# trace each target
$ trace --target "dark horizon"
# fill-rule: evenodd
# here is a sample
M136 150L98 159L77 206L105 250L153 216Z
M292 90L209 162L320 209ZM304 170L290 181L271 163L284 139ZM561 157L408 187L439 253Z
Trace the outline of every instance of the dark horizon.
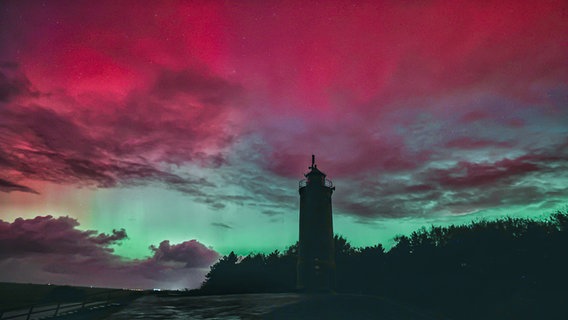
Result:
M512 220L523 223L536 224L548 224L554 216L565 217L568 215L568 210L557 210L559 211L543 214L538 218L517 218L508 216L492 219L473 220L469 222L447 226L437 225L433 225L426 227L422 227L406 234L400 234L393 238L394 246L388 247L379 241L366 246L356 246L352 245L351 241L343 235L335 233L333 238L336 244L339 240L340 246L337 252L341 252L341 248L345 249L349 252L362 252L377 249L383 253L387 254L403 242L413 237L413 235L422 235L429 232L434 229L445 228L455 228L462 229L485 223L492 224L506 223ZM45 282L7 281L0 281L2 283L63 286L108 289L145 290L151 291L155 289L163 290L184 291L196 289L200 289L203 283L193 288L184 287L174 288L144 287L127 287L119 286L115 287L109 286L98 286L87 283L76 285L72 283L54 282ZM298 241L291 243L282 250L275 248L266 252L251 251L244 255L236 254L239 264L243 258L259 256L268 256L275 253L282 255L284 254L297 253ZM236 252L232 250L224 256L218 256L218 259L213 262L212 266L230 255ZM294 266L292 271L296 273L296 258L294 257ZM503 236L513 236L504 230L503 230ZM294 291L298 288L292 286L289 291ZM566 223L561 218L558 223ZM561 228L558 230L566 230Z
M304 272L297 267L299 242L284 252L275 251L269 254L253 253L239 258L232 252L213 265L200 289L179 291L172 293L150 290L140 292L117 290L123 306L111 312L118 312L116 319L126 319L127 315L139 314L141 308L148 314L161 314L164 305L191 313L210 308L209 314L228 315L223 309L233 304L249 306L235 309L229 315L242 315L259 307L269 319L277 315L284 320L292 315L299 319L332 313L334 318L341 319L347 314L356 315L403 314L414 312L410 319L531 319L542 317L549 319L562 319L567 315L562 303L567 297L568 278L563 276L568 267L568 257L564 249L568 243L568 212L557 212L542 220L507 218L491 221L479 221L461 226L439 227L418 230L410 235L397 237L395 246L387 252L380 244L361 248L352 247L347 239L336 235L334 239L334 278L333 291L326 287L297 287L297 272ZM97 294L96 289L52 286L23 285L17 286L0 283L0 297L6 297L0 305L0 312L10 310L8 306L20 304L19 309L51 301L81 301L90 295ZM44 291L34 299L25 294L25 290ZM89 309L82 312L88 315L94 312ZM139 297L145 302L132 302ZM217 297L208 300L209 294Z

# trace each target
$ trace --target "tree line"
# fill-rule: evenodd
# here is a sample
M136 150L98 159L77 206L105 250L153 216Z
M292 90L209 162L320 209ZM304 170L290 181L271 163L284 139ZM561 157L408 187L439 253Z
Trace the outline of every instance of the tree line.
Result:
M503 218L490 221L484 220L472 222L466 225L434 226L417 230L408 236L404 235L395 237L393 247L387 252L381 244L359 248L352 247L346 238L335 235L336 287L337 293L345 293L377 295L418 306L438 314L463 319L476 319L480 317L513 318L553 318L563 312L561 308L568 298L568 212L557 212L542 220L523 218ZM232 252L213 265L198 293L205 294L291 292L295 291L297 243L283 252L275 251L269 254L253 253L241 258Z

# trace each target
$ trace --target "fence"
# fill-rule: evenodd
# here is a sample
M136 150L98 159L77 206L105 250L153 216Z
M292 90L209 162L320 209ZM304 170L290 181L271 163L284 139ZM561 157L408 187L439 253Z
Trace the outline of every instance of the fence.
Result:
M35 315L41 314L43 318L59 316L75 312L107 307L114 305L119 305L123 303L127 300L131 299L138 295L131 292L126 292L123 290L110 290L112 291L98 293L85 297L83 301L77 302L65 302L51 303L35 304L28 307L21 307L13 309L0 310L0 320L17 319L23 319L30 320Z

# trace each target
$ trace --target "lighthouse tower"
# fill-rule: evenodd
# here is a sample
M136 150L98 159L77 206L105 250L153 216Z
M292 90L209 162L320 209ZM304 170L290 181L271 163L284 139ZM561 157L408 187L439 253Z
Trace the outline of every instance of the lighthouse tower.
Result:
M299 181L300 208L299 247L297 269L297 290L311 292L323 292L330 291L334 288L335 267L333 233L332 210L331 197L335 188L330 180L325 179L326 175L317 168L314 155L312 155L312 165L309 167L310 171L305 175L306 179Z

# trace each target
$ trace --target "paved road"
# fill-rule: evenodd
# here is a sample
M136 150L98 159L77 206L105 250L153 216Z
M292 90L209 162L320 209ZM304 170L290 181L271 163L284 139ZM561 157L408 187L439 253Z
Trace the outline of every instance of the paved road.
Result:
M122 310L107 318L109 320L160 319L222 319L226 320L231 319L260 319L262 315L267 313L276 307L281 306L300 301L302 296L294 294L247 294L245 295L203 296L199 297L174 297L146 296L138 299Z
M279 319L348 319L415 320L428 320L435 319L406 306L400 305L378 297L351 295L317 295L281 294L247 294L242 295L207 296L197 297L172 297L146 296L136 300L120 311L106 318L108 320L163 319L214 319L218 320Z

